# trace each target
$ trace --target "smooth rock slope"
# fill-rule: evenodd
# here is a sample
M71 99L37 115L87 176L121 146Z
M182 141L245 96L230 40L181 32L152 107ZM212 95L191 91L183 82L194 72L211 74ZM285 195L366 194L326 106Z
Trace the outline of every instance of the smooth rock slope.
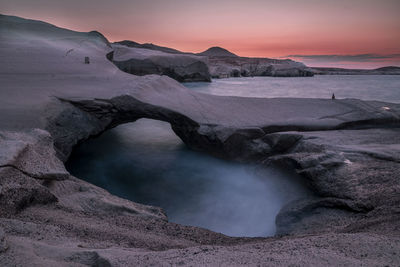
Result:
M162 46L160 46L150 43L145 43L141 44L133 41L127 40L123 40L125 41L119 41L114 43L130 47L147 49L159 51L168 53L179 54L185 54L185 53L175 49Z
M324 265L363 266L396 266L400 264L400 150L399 143L400 105L375 101L316 99L269 99L214 96L192 92L167 76L150 75L139 77L121 71L106 57L113 49L104 37L97 32L81 33L58 28L46 23L8 16L0 16L0 141L0 266L49 266L208 265L320 266ZM160 208L138 204L111 195L106 191L70 175L65 169L63 163L68 157L74 145L119 124L129 122L143 117L168 121L176 133L189 147L230 159L257 163L261 165L278 164L295 169L315 193L315 198L298 200L285 206L277 217L278 236L269 238L232 238L203 229L169 223L165 214ZM85 64L85 57L90 57L90 64Z

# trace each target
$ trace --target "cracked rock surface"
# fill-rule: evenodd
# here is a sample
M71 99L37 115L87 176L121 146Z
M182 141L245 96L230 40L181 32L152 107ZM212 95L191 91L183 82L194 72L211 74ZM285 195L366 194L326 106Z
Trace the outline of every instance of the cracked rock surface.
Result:
M187 265L277 265L312 266L331 265L354 266L396 266L400 264L400 133L400 105L375 101L316 99L269 99L214 96L189 91L171 78L154 75L139 77L122 72L105 57L113 49L100 33L80 33L62 29L47 23L0 15L0 82L2 86L0 90L0 266L86 266ZM177 135L191 148L229 159L263 165L276 164L297 170L315 194L313 198L298 200L285 206L277 217L278 236L266 238L232 238L203 229L170 223L162 209L131 202L112 195L106 191L70 175L63 166L74 145L113 127L145 117L169 122ZM86 56L90 57L90 64L83 63Z

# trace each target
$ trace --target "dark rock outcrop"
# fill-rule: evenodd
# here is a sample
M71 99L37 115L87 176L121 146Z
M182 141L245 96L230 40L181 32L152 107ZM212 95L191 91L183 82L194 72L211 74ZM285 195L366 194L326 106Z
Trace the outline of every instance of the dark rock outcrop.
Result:
M142 75L155 74L168 76L180 82L186 82L211 81L211 77L209 71L206 58L187 54L178 54L166 53L154 50L130 47L114 44L113 47L114 50L113 59L114 64L120 69L125 72L136 75Z

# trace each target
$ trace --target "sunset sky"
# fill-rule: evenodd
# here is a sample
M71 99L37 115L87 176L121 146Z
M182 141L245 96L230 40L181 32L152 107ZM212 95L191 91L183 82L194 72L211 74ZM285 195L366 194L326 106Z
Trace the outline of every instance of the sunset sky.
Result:
M0 13L41 20L63 27L80 31L98 30L106 36L110 41L131 40L142 43L147 42L175 48L183 51L200 52L211 46L221 46L241 56L272 57L276 58L289 57L303 62L311 66L330 66L360 68L371 68L392 65L400 66L400 0L282 0L278 1L260 0L195 0L92 0L0 0Z

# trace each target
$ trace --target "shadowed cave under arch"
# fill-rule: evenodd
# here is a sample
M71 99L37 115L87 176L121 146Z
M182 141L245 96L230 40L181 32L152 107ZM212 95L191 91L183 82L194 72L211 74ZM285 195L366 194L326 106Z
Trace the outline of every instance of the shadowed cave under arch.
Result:
M275 234L275 218L282 206L295 199L307 196L309 192L294 173L275 168L261 168L254 165L235 163L212 157L203 153L191 150L174 134L169 123L157 120L142 118L134 122L123 124L105 132L98 137L90 139L75 148L66 166L73 175L104 188L114 194L139 203L161 207L166 211L169 221L182 224L202 227L231 236L271 236Z

